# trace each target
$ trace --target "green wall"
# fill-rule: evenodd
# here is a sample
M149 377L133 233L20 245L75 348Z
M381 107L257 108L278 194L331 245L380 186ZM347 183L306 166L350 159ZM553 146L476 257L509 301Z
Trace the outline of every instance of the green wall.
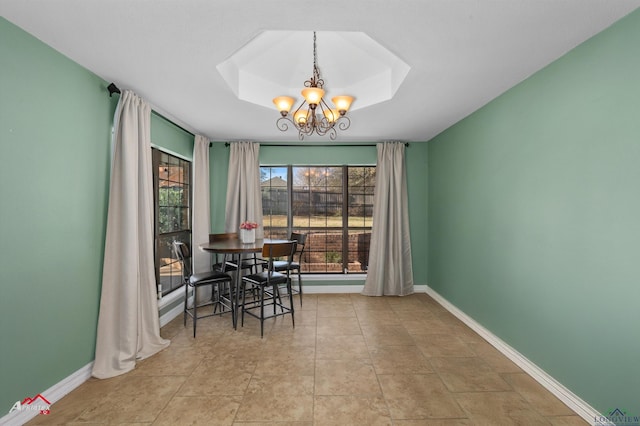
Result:
M640 287L639 282L640 198L640 11L634 12L429 142L428 200L429 204L429 285L446 298L601 412L618 407L640 414Z
M427 254L426 227L427 186L422 183L427 181L427 143L414 143L407 148L406 157L413 262L414 270L414 282L417 286L427 284ZM337 142L335 147L303 146L270 146L265 144L260 147L260 164L265 165L371 165L376 163L377 153L375 145L358 147L353 146L341 147ZM225 210L229 149L222 142L215 142L210 150L211 188L211 220L213 232L225 232ZM314 281L307 279L304 284L311 285L362 285L365 280L333 281Z
M106 89L107 83L0 17L0 155L3 160L0 169L0 253L0 340L0 417L7 413L15 402L44 391L92 361L94 356L108 197L110 144L113 116L118 96L110 98ZM156 146L170 145L170 150L190 156L194 137L152 114L151 133Z
M5 415L16 401L39 393L94 360L95 333L99 303L107 200L111 128L116 99L110 99L105 90L105 82L6 21L0 18L0 94L0 124L2 165L0 172L1 187L0 232L1 247L0 270L2 293L0 300L0 338L3 342L0 348L0 414Z
M191 133L177 126L159 114L152 112L151 119L151 131L152 146L174 155L181 157L189 161L193 160L194 135Z

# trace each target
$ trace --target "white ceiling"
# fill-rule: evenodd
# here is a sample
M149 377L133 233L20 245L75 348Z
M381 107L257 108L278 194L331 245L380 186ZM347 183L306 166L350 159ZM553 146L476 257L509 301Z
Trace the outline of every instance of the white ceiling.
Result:
M123 89L131 89L150 102L156 111L195 133L203 134L213 140L298 141L297 133L281 133L274 124L279 115L276 110L238 99L216 68L243 46L266 30L363 32L407 64L411 69L391 100L352 111L350 129L339 134L336 142L372 142L384 140L426 141L640 6L640 0L328 0L320 2L301 0L136 0L0 0L1 15L99 76ZM310 57L309 47L274 53L281 61L288 55ZM332 52L321 51L318 45L318 64L322 71L322 57ZM331 77L324 75L327 86L331 86ZM313 137L304 140L322 140L326 138ZM349 71L359 70L356 62Z
M324 86L326 103L331 104L332 96L358 94L357 98L350 109L352 111L391 99L398 89L409 71L410 67L391 52L362 32L335 32L295 31L264 31L241 48L216 68L239 99L274 109L273 99L276 95L289 96L298 100L297 106L302 101L301 92L304 83L312 77L314 58L314 35L317 35L318 67L321 80L325 82Z

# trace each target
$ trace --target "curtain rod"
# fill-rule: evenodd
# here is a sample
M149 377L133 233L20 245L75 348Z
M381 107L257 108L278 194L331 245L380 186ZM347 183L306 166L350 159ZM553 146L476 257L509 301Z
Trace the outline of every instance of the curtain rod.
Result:
M273 144L269 143L261 145L267 147L269 146L282 147L375 147L377 144L313 144L309 145L301 144ZM231 142L225 142L225 147L229 147ZM405 147L409 147L409 143L404 143Z
M153 111L153 113L165 120L171 123L185 132L193 135L194 134L190 131L175 123L171 120L156 111ZM121 90L113 83L110 83L107 87L108 92L109 90L109 97L112 97L114 93L119 94L121 94ZM209 147L211 147L213 143L209 142Z

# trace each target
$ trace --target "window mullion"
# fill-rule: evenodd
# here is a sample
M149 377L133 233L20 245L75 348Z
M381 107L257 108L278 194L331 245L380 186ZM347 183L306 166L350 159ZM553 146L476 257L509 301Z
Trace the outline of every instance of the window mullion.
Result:
M287 169L287 195L288 199L287 208L287 235L290 236L293 231L293 166L288 164Z
M348 202L349 198L348 187L348 166L343 166L342 173L342 222L342 229L343 239L342 250L343 272L348 274L349 250L349 215Z

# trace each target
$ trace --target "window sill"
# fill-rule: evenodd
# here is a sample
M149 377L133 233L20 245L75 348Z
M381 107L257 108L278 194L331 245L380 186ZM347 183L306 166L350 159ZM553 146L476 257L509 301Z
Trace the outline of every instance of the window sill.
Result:
M303 274L302 277L303 281L307 279L311 281L362 281L366 279L367 275L365 274ZM293 274L294 279L298 275Z

